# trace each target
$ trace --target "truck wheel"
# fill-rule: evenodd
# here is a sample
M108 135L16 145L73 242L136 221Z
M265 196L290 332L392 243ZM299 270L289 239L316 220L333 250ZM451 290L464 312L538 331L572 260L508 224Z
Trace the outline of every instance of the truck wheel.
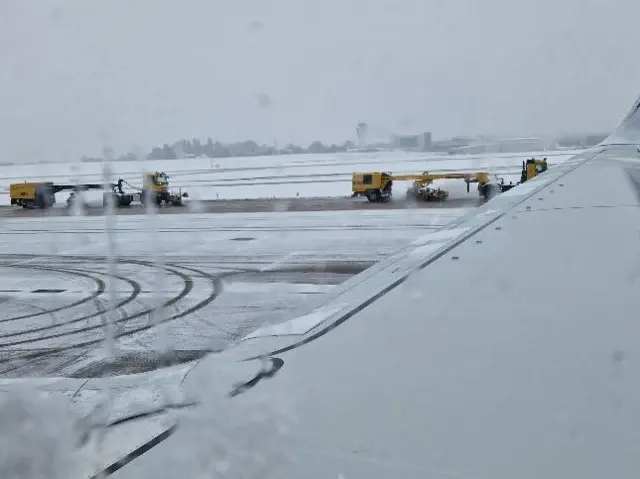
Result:
M47 206L47 202L45 196L41 193L37 193L35 198L35 202L36 206L42 209L46 208Z
M380 190L375 189L377 190L369 190L367 193L367 199L371 202L380 202L382 197Z
M499 189L498 185L490 183L489 183L482 185L481 194L487 200L492 198L498 194Z

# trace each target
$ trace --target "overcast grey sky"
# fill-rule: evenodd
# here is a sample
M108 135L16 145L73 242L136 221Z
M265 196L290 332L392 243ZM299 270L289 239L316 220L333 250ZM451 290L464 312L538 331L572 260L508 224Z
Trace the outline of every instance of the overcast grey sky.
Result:
M316 139L338 142L354 136L357 121L368 121L372 135L386 137L393 132L430 130L438 137L470 133L523 133L612 129L640 92L639 22L640 2L634 0L115 0L0 0L0 160L75 159L83 154L98 154L105 143L113 146L117 152L193 136L229 141L249 139L307 144ZM261 94L271 99L266 108L259 101Z

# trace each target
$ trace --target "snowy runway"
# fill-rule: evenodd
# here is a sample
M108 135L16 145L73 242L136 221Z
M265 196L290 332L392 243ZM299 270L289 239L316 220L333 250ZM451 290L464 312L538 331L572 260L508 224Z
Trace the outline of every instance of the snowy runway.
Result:
M128 359L109 366L104 363L105 311L109 303L109 282L106 257L108 252L104 217L75 217L3 219L0 237L0 302L0 375L5 377L28 376L73 376L119 374L156 368L154 349L172 348L180 361L192 359L210 351L218 350L262 326L282 322L308 299L324 292L430 231L436 230L468 211L461 208L378 211L308 212L135 216L119 216L116 220L116 277L112 286L117 307L116 322L117 349Z

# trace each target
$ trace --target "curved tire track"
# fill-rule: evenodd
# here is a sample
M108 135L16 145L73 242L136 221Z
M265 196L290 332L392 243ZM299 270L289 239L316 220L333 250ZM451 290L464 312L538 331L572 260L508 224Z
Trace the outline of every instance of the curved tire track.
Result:
M213 290L217 292L216 297L220 295L223 291L223 287L222 280L241 273L242 271L232 271L222 274L215 275L210 273L204 272L198 269L192 267L181 265L171 264L171 266L194 272L202 275L208 279L212 284ZM207 323L208 325L213 327L225 335L225 339L234 340L239 339L241 335L225 329L215 324Z
M116 337L123 337L147 330L155 326L187 316L208 305L222 292L221 278L194 268L183 268L197 274L211 281L212 289L207 297L183 311L169 316L154 324L148 324L131 329L117 335ZM181 278L184 283L182 290L174 297L164 302L161 306L144 309L133 314L126 314L114 321L115 324L121 324L150 314L159 309L169 307L188 297L193 289L194 284L193 277L180 271L181 266L176 265L169 267L164 266L160 268ZM95 324L67 331L55 333L33 338L0 343L0 348L11 347L44 341L104 328L102 324ZM51 352L59 352L64 350L91 346L102 342L103 338L99 339L81 342L62 348L54 348L48 350ZM135 264L148 267L159 268L154 263L138 260L121 260L120 263ZM87 318L79 318L71 321L41 328L41 330L49 330L66 325L79 322ZM15 334L11 332L10 336L15 336L40 330L40 329ZM101 311L91 315L93 317L98 316L103 313Z
M54 339L75 334L89 332L98 329L103 329L103 324L95 324L74 329L73 330L50 334L31 339L25 339L0 343L0 348L35 343L51 339ZM161 307L167 307L176 303L187 296L193 288L193 281L185 274L172 270L167 270L181 277L185 283L179 294L165 302ZM124 315L113 323L117 324L144 316L152 312L157 308L148 308L130 315ZM58 326L72 324L80 320L74 320L69 322L65 322ZM101 310L95 316L103 314Z
M94 281L97 285L97 289L90 295L82 298L70 304L50 309L43 309L39 312L8 318L4 318L0 319L0 323L32 318L44 315L58 312L84 304L95 299L104 293L106 289L106 285L104 281L99 278L94 277L92 272L87 272L80 270L67 270L60 268L41 266L8 264L10 265L0 265L0 266L5 267L31 269L53 272L66 273Z
M133 314L125 314L117 320L113 324L125 324L130 321L150 314L157 309L175 305L180 301L188 297L193 289L195 275L208 281L211 286L211 291L206 297L184 310L168 316L153 324L145 324L116 334L116 338L134 335L159 325L185 317L205 307L214 301L223 292L222 279L238 273L233 271L222 274L212 274L196 268L169 263L162 269L182 278L184 282L184 286L180 293L159 306L142 310ZM0 377L24 368L32 368L39 363L45 364L52 357L75 350L84 350L80 356L86 354L86 350L104 342L104 334L98 339L77 342L61 347L40 348L31 350L5 349L11 346L34 343L51 338L59 338L83 332L104 328L102 324L74 330L52 334L35 339L21 340L0 344L0 351L12 352L16 353L0 359L0 364L4 364L9 367L0 371ZM148 261L119 258L118 264L133 264L153 268L159 268L155 263ZM97 258L93 257L65 257L65 259L76 260L84 262L95 262ZM213 325L230 340L234 338L234 333ZM75 272L84 272L88 275L95 274L106 274L78 269L66 268ZM89 316L94 317L104 313L99 311ZM52 327L48 326L45 330L66 324L62 323ZM93 300L100 295L92 295ZM136 287L136 298L139 293ZM58 364L53 369L58 370ZM46 267L32 267L40 269Z
M215 275L193 268L188 268L177 265L172 265L172 267L162 267L165 269L178 275L188 279L190 286L188 291L183 295L179 295L164 303L161 307L164 308L170 306L187 297L193 287L193 278L172 268L178 268L185 269L199 274L211 280L213 286L211 292L207 297L190 307L180 312L169 316L154 324L149 324L137 327L116 336L121 337L128 336L142 332L162 324L182 318L191 314L205 307L214 301L222 292L222 278L228 276L225 274ZM124 322L151 313L158 308L150 308L146 310L120 319L116 323ZM71 349L92 346L101 343L104 339L98 339L76 344L65 349ZM139 264L147 266L158 267L152 263L138 260L129 260L129 264Z
M24 334L35 333L43 331L52 330L67 325L94 318L103 314L103 311L96 311L96 312L68 321L50 325L10 333L0 334L0 339L5 338L19 336ZM125 277L116 275L114 277L129 284L132 288L132 292L126 297L116 304L116 309L120 308L130 303L136 299L142 290L142 288L138 282ZM12 318L4 319L0 322L12 321L23 318L21 317L16 317ZM74 304L61 309L70 309L78 304ZM97 272L94 274L107 275L108 273ZM38 313L28 317L38 316L45 313ZM76 270L64 270L60 269L55 271L78 271ZM43 310L47 312L58 312L54 310ZM91 299L98 299L99 295ZM0 348L4 345L0 343Z

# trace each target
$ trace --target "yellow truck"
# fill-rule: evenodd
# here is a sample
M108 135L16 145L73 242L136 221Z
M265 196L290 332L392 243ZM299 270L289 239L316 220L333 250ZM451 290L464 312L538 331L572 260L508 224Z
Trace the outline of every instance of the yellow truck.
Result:
M460 179L466 182L468 191L470 183L478 183L478 190L482 196L489 197L498 186L490 182L490 178L488 172L466 172L432 173L425 172L421 174L393 175L389 172L373 172L369 173L354 173L352 179L352 197L364 196L371 202L388 202L392 196L393 181L413 181L413 185L410 190L410 194L423 201L442 201L448 197L448 192L439 188L435 189L430 186L435 180L446 179Z
M11 205L21 206L25 208L49 208L56 203L55 194L66 190L72 191L67 201L68 206L78 200L74 192L86 190L107 189L104 193L103 205L107 206L109 198L113 197L117 207L129 206L135 199L144 204L149 200L159 205L163 203L178 206L182 205L182 199L188 197L188 193L180 191L176 193L170 191L168 177L165 172L144 172L143 179L143 186L141 190L128 184L125 180L120 179L115 183L109 185L99 184L56 184L52 182L28 182L11 184L9 190ZM128 193L123 190L124 183L138 191L134 193Z
M170 204L174 206L178 206L182 205L182 198L188 197L188 193L182 193L181 189L177 194L169 190L169 176L164 172L146 172L143 176L143 187L141 193L141 201L144 205L148 201L154 202L155 204L160 205L163 203Z
M37 207L44 208L52 206L55 202L54 182L43 182L29 183L26 182L22 183L10 184L10 195L11 205L17 205L26 208L33 208Z
M548 170L547 158L539 160L532 158L522 163L521 181L516 184L505 185L503 178L499 181L492 181L489 173L485 171L471 172L455 172L433 173L425 172L418 174L394 175L390 172L354 173L352 177L352 197L364 196L371 202L388 202L392 196L393 181L409 181L413 180L413 184L409 191L410 195L418 199L426 201L442 201L448 198L448 192L439 188L432 188L432 184L435 180L448 179L460 179L466 181L468 193L471 183L477 183L479 195L488 199L501 192L506 191Z
M533 158L527 160L522 162L521 179L517 184L511 184L507 185L501 184L500 186L502 192L507 191L512 188L531 179L548 170L548 163L546 157L540 160Z
M547 158L543 158L542 160L537 160L533 158L523 162L522 168L521 179L521 183L522 183L548 170Z
M97 184L71 185L73 184L56 184L52 182L24 182L11 184L9 189L10 199L10 204L20 206L24 208L48 208L54 205L56 202L55 194L62 191L69 190L75 191L76 190L103 189L103 185Z

